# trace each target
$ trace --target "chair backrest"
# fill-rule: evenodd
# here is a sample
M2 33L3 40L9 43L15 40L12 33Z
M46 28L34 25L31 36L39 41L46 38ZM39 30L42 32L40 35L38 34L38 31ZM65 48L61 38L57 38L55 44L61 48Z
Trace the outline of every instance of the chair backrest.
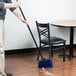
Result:
M41 43L43 39L47 39L47 40L50 44L50 32L49 23L38 23L38 21L36 21L37 30L38 30L39 39L40 43Z

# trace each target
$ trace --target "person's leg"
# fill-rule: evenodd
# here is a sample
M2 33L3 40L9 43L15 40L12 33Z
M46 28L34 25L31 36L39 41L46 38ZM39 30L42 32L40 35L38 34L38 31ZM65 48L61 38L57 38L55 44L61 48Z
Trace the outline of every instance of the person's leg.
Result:
M4 68L5 70L5 60L4 47L4 24L2 20L0 20L0 74L4 74L5 76Z

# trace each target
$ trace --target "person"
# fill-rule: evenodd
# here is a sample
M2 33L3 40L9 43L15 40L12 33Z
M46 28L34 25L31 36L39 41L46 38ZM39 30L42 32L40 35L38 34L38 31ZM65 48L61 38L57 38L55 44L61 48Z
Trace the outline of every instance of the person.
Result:
M4 22L6 13L6 9L8 9L22 21L22 22L27 24L27 22L18 11L17 8L20 7L21 3L19 1L13 2L10 0L0 0L0 76L12 76L12 74L6 73L5 70L5 58L4 45Z

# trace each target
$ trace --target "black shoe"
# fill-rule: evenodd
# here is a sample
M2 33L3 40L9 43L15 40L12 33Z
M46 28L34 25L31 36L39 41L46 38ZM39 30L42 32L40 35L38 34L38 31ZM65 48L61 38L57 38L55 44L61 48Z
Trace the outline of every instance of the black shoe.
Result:
M10 73L6 73L7 76L14 76Z

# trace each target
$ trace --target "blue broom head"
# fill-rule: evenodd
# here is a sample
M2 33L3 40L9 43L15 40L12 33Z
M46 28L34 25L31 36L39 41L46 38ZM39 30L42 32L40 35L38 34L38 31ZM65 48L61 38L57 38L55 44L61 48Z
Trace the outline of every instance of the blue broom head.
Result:
M48 68L52 68L53 66L52 60L46 59L42 60L39 60L38 64L38 68L44 68L42 67Z

